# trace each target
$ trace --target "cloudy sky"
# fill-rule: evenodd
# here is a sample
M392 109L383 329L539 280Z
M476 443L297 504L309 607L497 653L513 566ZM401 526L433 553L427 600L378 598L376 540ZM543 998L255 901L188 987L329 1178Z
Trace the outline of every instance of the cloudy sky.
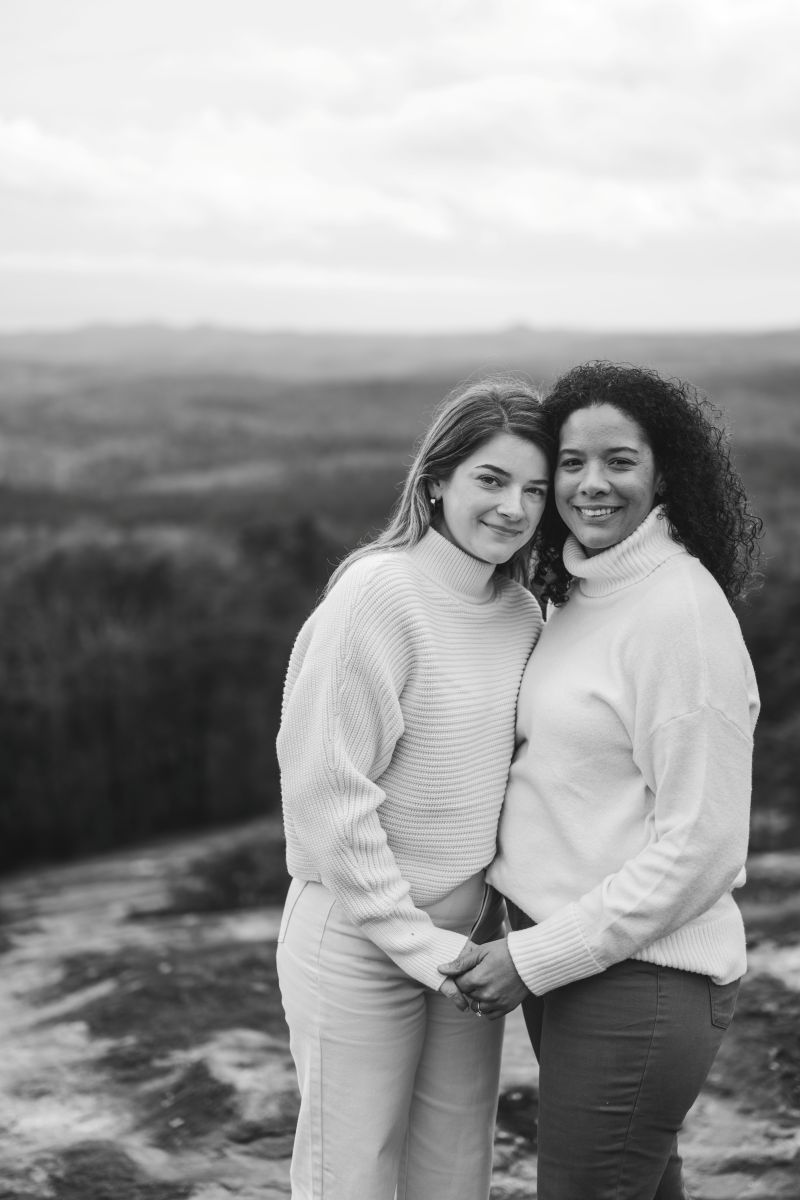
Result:
M273 328L426 330L492 328L517 322L549 327L758 328L800 325L800 5L791 0L402 0L73 0L4 0L0 6L0 328L62 326L91 321L204 321Z

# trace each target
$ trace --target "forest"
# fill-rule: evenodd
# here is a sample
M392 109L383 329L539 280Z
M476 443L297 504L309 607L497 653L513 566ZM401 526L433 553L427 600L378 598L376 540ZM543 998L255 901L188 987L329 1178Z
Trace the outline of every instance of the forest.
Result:
M464 378L504 368L523 372L542 388L565 366L595 357L643 363L696 383L723 412L754 507L765 521L763 585L737 610L759 677L764 707L757 734L752 833L754 850L800 846L796 749L800 741L800 558L796 533L800 516L800 333L701 336L569 334L517 329L471 337L261 335L209 329L181 331L144 327L0 337L0 869L7 871L134 843L157 835L229 824L278 810L279 788L274 749L284 668L295 635L339 557L381 525L393 503L415 440L439 398Z

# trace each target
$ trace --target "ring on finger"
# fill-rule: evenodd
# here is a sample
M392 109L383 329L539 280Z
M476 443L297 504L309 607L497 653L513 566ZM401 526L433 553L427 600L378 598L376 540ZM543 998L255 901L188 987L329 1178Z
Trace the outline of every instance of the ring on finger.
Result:
M474 1014L478 1017L482 1017L484 1015L481 1009L480 1001L477 1001L473 1010Z

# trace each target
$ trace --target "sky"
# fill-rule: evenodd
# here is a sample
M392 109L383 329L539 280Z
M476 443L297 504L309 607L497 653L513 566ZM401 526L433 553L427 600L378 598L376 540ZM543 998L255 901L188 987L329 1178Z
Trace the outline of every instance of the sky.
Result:
M409 0L391 5L368 0L16 0L0 3L0 330L69 326L92 322L213 323L247 328L432 332L506 327L696 330L800 327L800 5L794 0Z

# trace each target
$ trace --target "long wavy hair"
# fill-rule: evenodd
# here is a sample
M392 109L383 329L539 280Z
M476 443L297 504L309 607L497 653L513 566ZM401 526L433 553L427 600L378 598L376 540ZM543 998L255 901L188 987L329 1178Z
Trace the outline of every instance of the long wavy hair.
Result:
M637 423L647 439L663 481L662 503L676 540L703 563L717 581L731 604L760 581L758 570L763 521L751 512L742 480L732 464L730 444L722 422L722 413L690 383L664 378L651 369L604 361L593 361L573 368L558 378L546 396L542 406L557 441L565 421L577 410L608 403ZM569 530L561 521L553 542L545 548L548 561L555 564L542 585L543 596L557 604L565 601L570 581L560 553Z
M347 568L366 555L379 551L412 546L421 540L432 524L436 526L429 490L431 481L449 479L456 468L484 444L498 434L509 433L534 444L545 454L551 476L554 464L556 442L542 411L539 393L525 378L514 375L494 375L464 384L450 392L436 410L430 425L418 444L399 498L384 530L372 540L356 548L338 565L328 584L328 591ZM530 542L516 552L508 561L497 566L495 572L530 586L532 564L541 545L555 546L554 529L547 534L546 528L559 522L549 493L542 520Z

